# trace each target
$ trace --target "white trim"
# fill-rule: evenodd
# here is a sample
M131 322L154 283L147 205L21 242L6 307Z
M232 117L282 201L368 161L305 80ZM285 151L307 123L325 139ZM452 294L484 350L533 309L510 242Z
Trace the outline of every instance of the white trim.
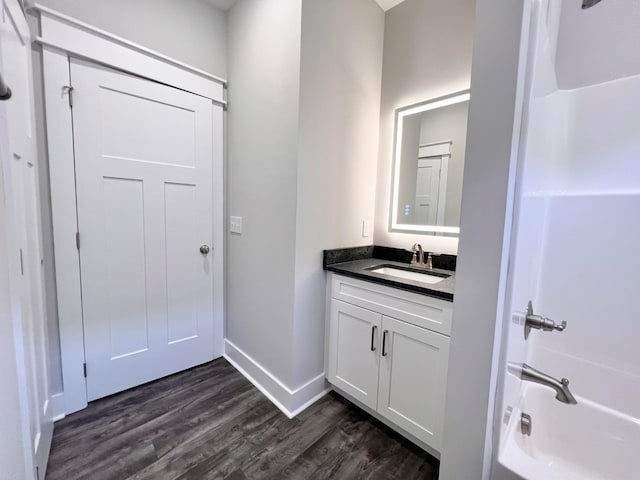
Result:
M50 171L51 196L55 261L64 395L59 401L64 407L56 416L72 413L87 407L86 386L83 370L85 360L79 263L79 256L74 237L78 229L77 222L72 117L67 98L62 88L71 85L69 70L70 57L75 56L208 98L213 102L212 108L214 140L212 164L214 177L213 188L213 247L214 290L213 295L215 325L224 325L224 164L223 109L224 102L223 80L36 4L35 9L40 12L42 37L38 40L42 45L45 107ZM223 331L216 331L212 342L214 358L220 356L224 350Z
M446 140L448 141L443 141L424 144L419 145L418 158L436 157L445 156L450 156L451 154L452 140Z
M227 339L225 339L225 351L224 358L230 363L257 388L277 407L289 418L293 418L314 403L332 389L327 387L324 372L297 388L291 389L260 364Z
M69 59L65 53L45 46L43 50L43 64L45 112L50 172L51 201L56 282L60 338L62 374L64 385L64 412L69 414L87 407L85 378L83 373L84 353L84 345L80 281L79 258L75 237L77 230L74 154L72 132L72 119L67 97L62 94L62 86L70 85L69 70Z
M213 358L219 358L224 352L225 299L225 289L224 285L225 279L224 261L225 243L225 221L224 212L225 192L224 169L224 115L222 106L214 104L212 107L213 145L212 172L213 177L212 182L213 241L212 246L213 294L213 310L214 332L213 346L214 352Z
M50 396L48 407L48 411L47 418L51 418L51 421L56 422L66 417L65 413L64 394L62 393L58 393Z
M55 10L38 3L28 10L34 10L40 12L42 16L46 16L101 37L113 43L119 44L148 56L176 66L209 79L220 83L226 86L227 80L222 78L160 53L100 29L74 18L61 13Z
M178 61L93 27L37 4L34 9L39 11L41 36L36 39L37 43L64 51L69 55L89 60L139 76L163 83L211 99L224 105L224 87L226 81Z

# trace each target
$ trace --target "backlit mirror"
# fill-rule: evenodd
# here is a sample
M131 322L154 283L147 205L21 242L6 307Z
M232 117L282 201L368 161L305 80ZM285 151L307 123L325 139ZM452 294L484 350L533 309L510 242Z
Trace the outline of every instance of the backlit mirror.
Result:
M395 110L395 127L394 165L390 227L392 231L398 231L457 236L459 229L468 109L470 96L467 90Z

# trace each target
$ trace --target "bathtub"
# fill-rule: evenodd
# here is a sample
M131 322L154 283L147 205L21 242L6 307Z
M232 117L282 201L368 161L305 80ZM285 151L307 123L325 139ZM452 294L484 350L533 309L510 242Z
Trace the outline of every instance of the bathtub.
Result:
M562 404L555 399L555 394L551 389L535 384L526 384L518 408L514 410L509 420L505 445L499 455L499 462L511 471L529 480L640 480L640 420L576 395L577 405ZM521 411L532 417L532 428L530 436L523 435L520 430Z

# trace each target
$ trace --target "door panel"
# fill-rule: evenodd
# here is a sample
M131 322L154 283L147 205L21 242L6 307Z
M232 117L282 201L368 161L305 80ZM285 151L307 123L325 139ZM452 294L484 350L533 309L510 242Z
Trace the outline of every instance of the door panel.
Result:
M415 223L423 225L437 225L440 181L441 158L434 158L426 159L420 158L418 164L416 182Z
M213 324L213 291L212 256L199 253L200 244L212 245L212 167L213 145L212 105L210 100L163 85L85 62L71 60L71 75L74 91L73 116L81 267L88 399L92 400L212 360L214 355L214 329L222 328Z
M382 315L333 299L331 303L330 334L329 380L338 387L372 409L376 409L379 362L379 335Z
M385 355L381 358L378 403L378 412L410 433L439 451L441 447L444 416L444 406L449 349L449 337L387 317L383 317L382 331L387 332L384 348Z
M105 308L108 313L104 339L109 339L111 359L146 351L148 349L147 324L144 217L143 186L140 180L104 178L104 197L105 247L104 265L106 272L104 290L106 297Z
M165 184L165 221L167 276L168 341L174 343L196 337L198 333L197 317L198 303L196 278L197 280L198 261L201 261L201 254L190 246L199 244L196 236L197 226L195 214L196 208L196 196L195 185Z

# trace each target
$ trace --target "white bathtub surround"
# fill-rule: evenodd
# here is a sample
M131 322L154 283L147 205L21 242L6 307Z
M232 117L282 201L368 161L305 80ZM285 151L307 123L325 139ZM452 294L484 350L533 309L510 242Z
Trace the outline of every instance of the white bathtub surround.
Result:
M520 407L512 412L512 420L506 433L506 444L500 455L500 462L515 472L519 472L530 479L559 480L636 480L640 469L640 419L610 408L577 395L578 405L574 406L559 404L545 387L538 385L530 385L523 389ZM528 436L522 435L519 424L522 411L532 416L532 435Z
M640 466L637 453L640 449L640 361L637 351L640 325L636 320L640 305L637 289L640 284L640 222L636 221L640 207L640 138L636 132L640 121L640 76L633 76L570 90L558 90L555 75L555 42L561 9L556 0L540 1L534 39L536 47L531 65L531 88L523 139L524 148L519 165L519 195L511 261L512 269L503 335L503 370L507 363L528 364L556 378L570 378L570 389L579 405L565 405L556 400L552 389L526 382L503 371L493 426L497 433L494 469L495 478L511 478L507 472L529 479L601 479L636 480ZM525 343L523 325L527 302L531 300L537 313L568 324L564 332L533 331ZM532 436L523 436L519 429L521 411L532 416ZM508 408L513 409L508 423L503 422Z

